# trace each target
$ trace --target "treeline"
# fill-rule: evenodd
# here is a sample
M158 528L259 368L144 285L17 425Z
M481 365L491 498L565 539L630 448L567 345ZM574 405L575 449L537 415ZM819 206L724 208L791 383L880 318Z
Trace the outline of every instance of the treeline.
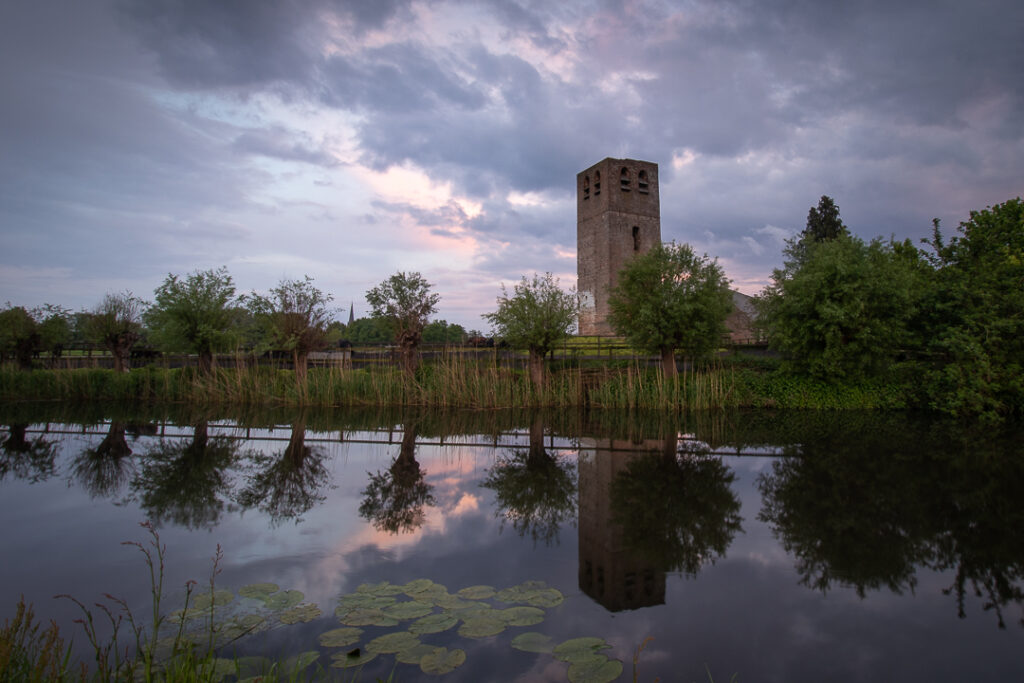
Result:
M953 237L945 238L936 219L931 238L916 246L912 242L878 238L866 241L849 234L832 199L823 195L817 207L810 210L805 231L786 245L784 266L773 273L772 283L757 300L760 326L772 346L784 353L788 372L839 383L881 377L896 377L915 398L915 404L962 417L975 416L992 421L1021 411L1024 401L1024 203L1018 198L970 214L970 219L961 223Z

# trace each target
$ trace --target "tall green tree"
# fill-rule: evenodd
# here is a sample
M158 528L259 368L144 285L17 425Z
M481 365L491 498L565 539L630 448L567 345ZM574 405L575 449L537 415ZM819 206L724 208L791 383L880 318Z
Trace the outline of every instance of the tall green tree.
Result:
M272 349L292 352L296 378L300 384L305 381L309 353L326 348L328 341L328 327L331 321L331 313L327 306L333 298L314 286L312 278L307 276L302 280L283 280L265 296L253 293L244 299L263 335L264 344Z
M440 299L440 295L431 292L431 285L417 272L408 273L398 272L377 286L367 291L366 298L371 307L373 316L389 321L395 334L395 342L401 348L403 369L410 375L414 373L418 365L418 347L422 339L423 332Z
M923 283L918 276L920 271L910 256L897 252L892 244L877 239L867 243L857 237L841 235L835 239L807 243L798 261L791 257L784 267L773 272L773 283L758 297L759 325L765 332L771 346L788 354L791 363L799 370L821 378L840 378L876 375L888 368L899 350L909 343L909 321L913 318Z
M146 321L151 333L150 339L159 347L168 351L180 351L198 354L200 371L208 373L213 369L214 353L228 350L236 344L239 338L237 327L238 321L234 283L226 268L222 267L215 270L196 271L184 277L170 274L155 291L155 301L146 314Z
M618 285L611 290L609 320L617 333L624 336L636 348L661 355L663 372L666 378L674 378L677 373L675 353L678 348L691 357L700 357L716 349L726 331L725 320L733 306L728 280L718 263L707 256L697 256L689 245L672 243L660 245L631 259L619 273Z
M40 344L40 337L37 320L23 307L8 305L0 314L0 361L7 357L15 359L19 367L24 370L31 369L33 356Z
M927 348L931 365L926 374L926 387L932 406L956 415L979 415L993 419L1024 409L1024 203L1019 197L981 211L971 211L970 220L961 223L955 236L947 242L942 238L937 221L931 242L935 279L927 304L929 333Z
M105 347L113 355L114 369L118 372L128 372L130 368L130 353L133 346L142 337L142 319L146 306L145 302L129 292L106 294L103 300L91 313L85 321L85 331L88 339Z
M444 320L435 320L427 324L424 328L422 338L423 343L448 344L459 344L463 342L467 335L465 330L462 326L455 323L449 323Z
M578 299L574 290L566 292L559 288L557 279L547 272L542 276L535 273L530 280L525 275L515 287L511 297L502 284L502 294L497 298L498 310L481 316L492 325L493 334L502 338L513 348L528 350L531 381L536 388L542 387L544 379L544 356L561 340L567 336L576 323L579 307Z
M810 241L819 242L835 239L843 235L849 235L847 228L842 221L839 214L839 208L830 196L822 195L817 206L809 210L805 229L801 235Z

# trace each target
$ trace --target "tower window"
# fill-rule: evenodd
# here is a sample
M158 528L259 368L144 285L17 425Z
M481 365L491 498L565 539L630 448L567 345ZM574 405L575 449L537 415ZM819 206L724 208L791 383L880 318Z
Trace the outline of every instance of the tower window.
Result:
M620 174L620 183L622 191L630 191L631 178L630 177L629 171L627 168L623 167Z
M633 226L632 231L633 245L633 249L635 253L639 251L639 226Z
M594 194L599 195L601 191L601 176L599 171L595 172L594 187Z
M583 200L589 199L590 191L590 181L589 176L585 176L583 183Z
M641 170L638 174L638 192L644 194L648 194L649 192L648 178L645 170Z

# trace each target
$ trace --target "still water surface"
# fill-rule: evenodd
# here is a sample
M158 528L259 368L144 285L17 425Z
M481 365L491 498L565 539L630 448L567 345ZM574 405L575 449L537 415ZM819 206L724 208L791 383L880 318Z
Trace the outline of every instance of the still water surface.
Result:
M543 622L484 637L463 636L457 627L421 638L430 644L465 650L467 661L444 680L567 680L567 665L549 655L519 651L510 645L521 632L540 632L559 642L585 635L605 639L631 681L634 651L651 636L639 659L638 680L738 681L1019 680L1024 676L1024 511L1024 431L1018 428L979 430L923 418L853 414L708 414L678 418L654 415L367 412L349 410L234 414L173 408L0 405L1 618L9 618L20 595L71 634L76 607L52 596L68 592L88 604L114 593L145 615L150 580L139 550L122 541L147 541L139 522L151 520L167 547L165 587L169 609L179 608L185 581L208 582L217 545L224 551L216 584L231 591L261 581L300 591L323 612L318 618L242 638L236 653L280 656L317 649L326 668L337 650L318 645L317 636L338 626L339 597L369 583L431 580L454 592L473 585L506 588L539 581L564 595L564 602L544 608ZM360 679L420 680L420 668L383 655L367 663ZM363 642L397 629L367 625Z

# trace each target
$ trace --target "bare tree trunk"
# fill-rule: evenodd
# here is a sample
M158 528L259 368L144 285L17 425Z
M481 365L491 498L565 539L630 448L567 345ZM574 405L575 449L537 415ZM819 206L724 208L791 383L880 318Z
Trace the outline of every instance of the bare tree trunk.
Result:
M403 344L401 348L402 365L405 373L411 376L416 372L419 362L419 356L417 346L410 344Z
M302 352L296 349L293 353L293 362L296 379L299 384L305 384L307 373L307 359L308 353Z
M531 349L529 352L529 369L531 381L535 390L539 392L543 389L544 379L544 354L538 351Z
M113 357L114 369L115 372L129 372L130 368L130 347L123 344L116 344L111 347L111 352Z
M201 374L208 375L212 373L214 361L212 352L208 350L200 351L198 359L199 363L199 369Z
M663 347L661 350L661 360L664 379L675 379L678 375L675 357L675 349L671 347Z

